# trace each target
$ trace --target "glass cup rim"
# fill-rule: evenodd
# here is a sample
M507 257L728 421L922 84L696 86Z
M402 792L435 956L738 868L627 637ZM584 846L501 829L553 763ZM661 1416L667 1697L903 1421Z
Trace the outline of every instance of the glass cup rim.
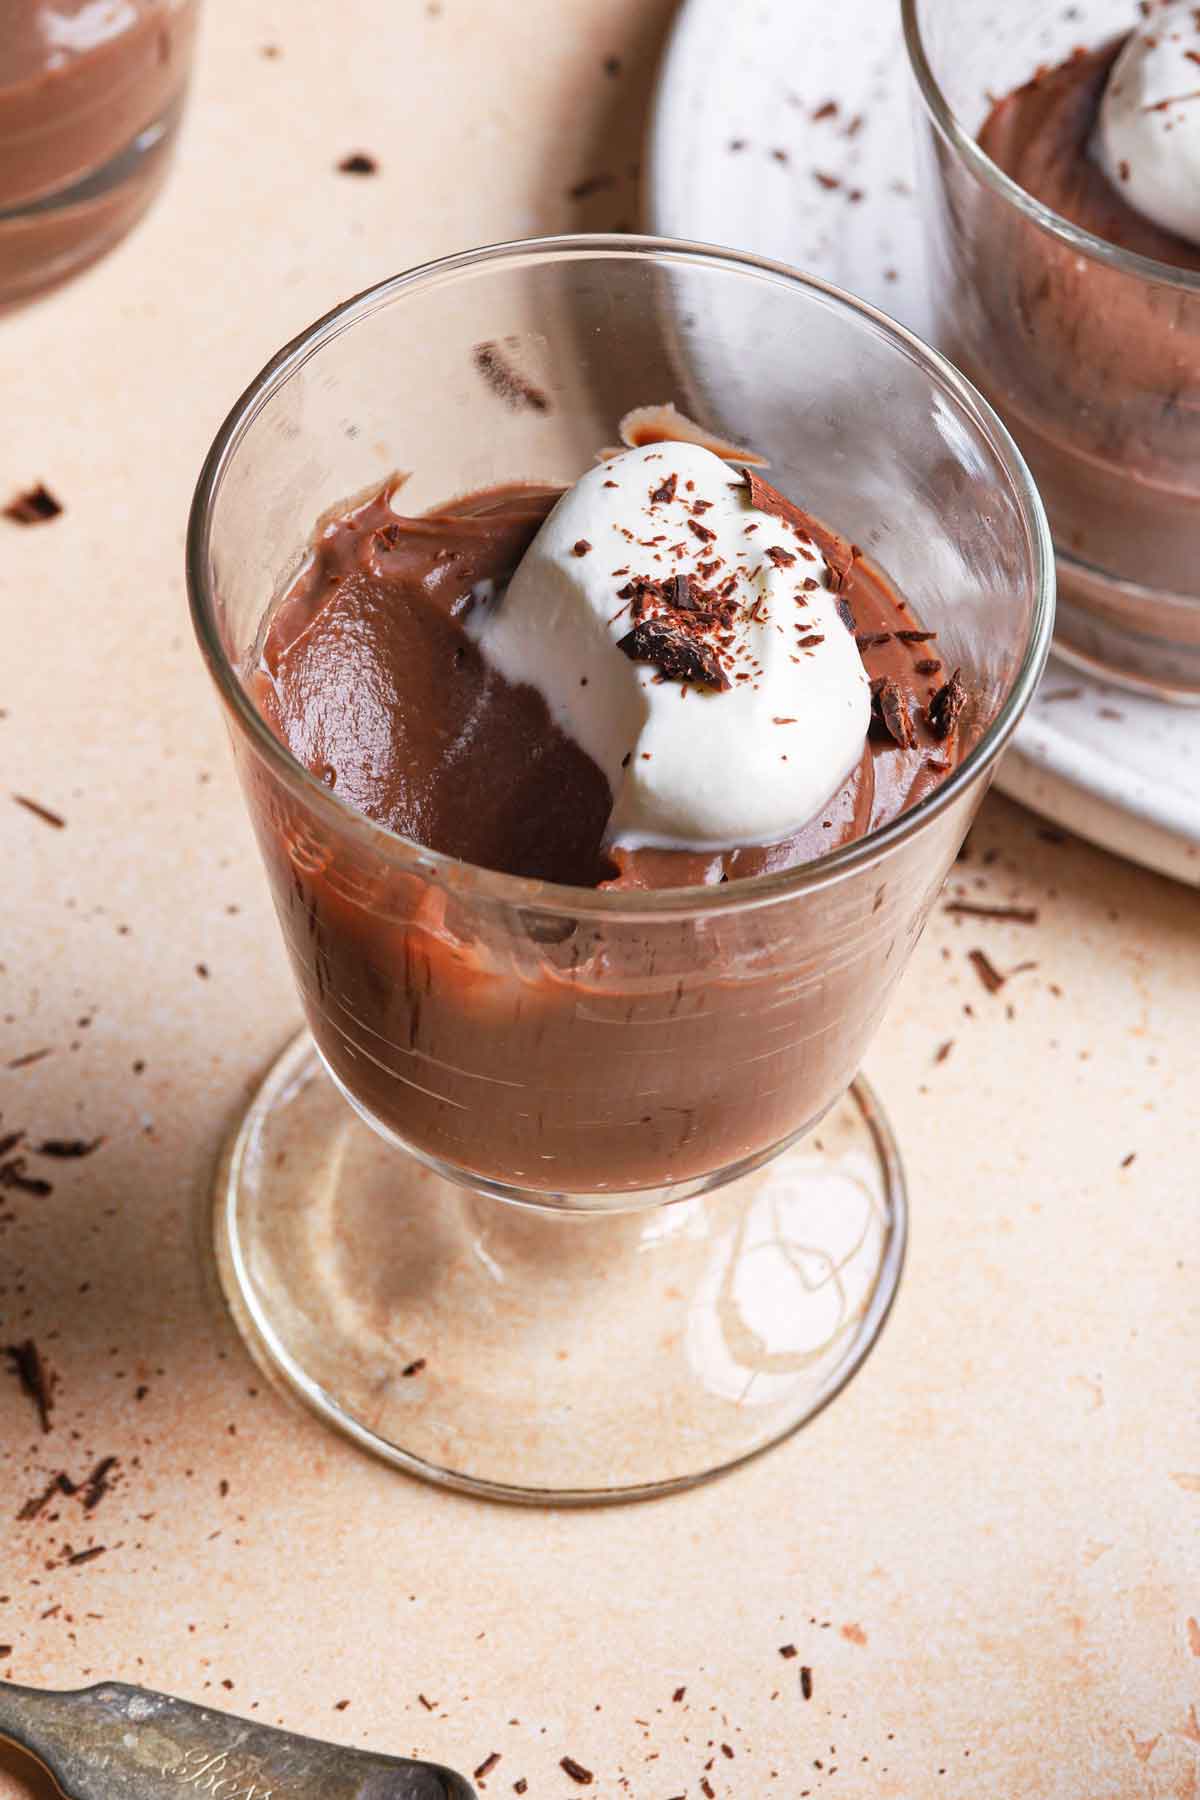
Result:
M995 411L947 359L881 311L832 284L773 260L707 243L645 235L596 233L512 240L440 257L375 283L331 309L275 353L248 385L218 428L196 484L187 527L186 570L190 614L197 640L221 699L258 754L308 807L365 847L388 847L417 872L460 888L467 882L475 896L539 913L597 920L680 917L741 911L819 890L851 875L921 831L985 774L1010 737L1034 692L1049 651L1054 610L1054 558L1049 526L1037 488L1016 444ZM216 624L216 597L208 581L211 523L223 476L244 435L261 410L299 369L342 332L408 293L487 267L590 256L616 260L650 258L744 272L813 293L867 323L939 382L986 440L1008 476L1029 529L1035 586L1032 619L1020 662L998 715L953 772L917 804L880 828L805 864L718 884L654 890L601 890L548 883L494 871L436 852L357 811L310 773L271 730L253 703L225 650Z
M1185 270L1111 243L1082 226L1076 225L1028 193L991 159L962 124L931 67L917 14L921 0L901 0L902 27L908 59L924 108L941 136L953 147L960 160L981 183L1047 233L1071 249L1124 273L1192 293L1200 293L1200 271Z

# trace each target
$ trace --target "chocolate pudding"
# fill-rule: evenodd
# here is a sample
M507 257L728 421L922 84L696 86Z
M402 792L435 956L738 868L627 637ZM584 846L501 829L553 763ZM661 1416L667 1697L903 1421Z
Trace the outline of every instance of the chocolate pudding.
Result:
M366 846L358 863L323 846L320 830L264 765L254 765L251 806L316 1041L328 1066L359 1107L419 1154L515 1187L561 1192L627 1191L694 1179L763 1156L816 1119L847 1085L945 870L925 854L910 892L817 890L804 914L688 912L635 916L540 911L536 886L524 905L473 898L476 875L464 865L460 892L381 865ZM364 817L466 865L584 889L665 889L720 884L810 861L892 820L943 781L972 737L971 706L933 639L881 570L750 472L730 468L724 486L743 489L761 517L788 522L788 543L763 545L798 610L791 664L822 652L804 617L823 560L837 601L832 624L870 684L869 728L852 768L818 812L773 842L697 850L611 842L612 785L532 684L509 681L487 660L473 626L481 595L504 594L563 490L519 485L472 495L415 518L397 515L394 484L322 521L304 568L265 622L249 684L264 719L314 777ZM640 630L655 627L653 699L717 713L739 680L728 582L715 555L706 582L619 566L610 573L623 655L641 654ZM726 645L724 666L675 668L671 658L704 643ZM796 718L772 718L782 764ZM687 1020L687 1055L679 1055L679 1024ZM670 530L636 543L665 544Z
M1095 149L1098 121L1113 67L1130 38L1122 37L1045 69L993 106L979 134L980 147L1006 175L1060 218L1127 252L1162 264L1161 276L1120 267L1063 240L990 191L963 189L951 202L962 210L955 250L967 290L946 303L943 334L951 354L1001 411L1027 458L1044 497L1060 554L1060 629L1068 642L1129 679L1200 686L1200 597L1194 540L1200 512L1200 295L1172 284L1172 275L1200 271L1200 249L1129 203L1129 162L1110 180Z
M182 105L190 66L197 0L126 0L122 6L97 5L94 0L19 1L5 9L0 45L0 303L21 298L57 280L106 249L129 228L150 201L161 180Z

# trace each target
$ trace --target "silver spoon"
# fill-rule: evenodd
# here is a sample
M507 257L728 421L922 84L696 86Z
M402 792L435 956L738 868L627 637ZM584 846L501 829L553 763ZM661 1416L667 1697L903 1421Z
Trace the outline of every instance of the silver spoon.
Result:
M70 1800L298 1800L476 1800L474 1788L458 1774L437 1765L330 1744L125 1684L105 1683L78 1691L54 1692L0 1683L0 1734L37 1757Z

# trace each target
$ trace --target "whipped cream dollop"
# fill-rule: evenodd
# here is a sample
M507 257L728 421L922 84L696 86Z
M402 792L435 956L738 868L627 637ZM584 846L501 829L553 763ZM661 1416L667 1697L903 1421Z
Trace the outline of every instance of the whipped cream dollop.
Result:
M1178 0L1152 7L1130 35L1111 71L1101 103L1092 150L1111 183L1136 210L1157 225L1200 246L1200 6Z
M840 576L802 525L753 505L750 483L741 471L695 443L661 442L620 453L587 472L557 503L501 593L480 592L469 626L485 658L511 683L528 683L540 691L557 723L601 768L615 797L607 841L617 846L713 850L777 842L813 818L844 782L862 756L870 721L870 687L854 637L836 606Z

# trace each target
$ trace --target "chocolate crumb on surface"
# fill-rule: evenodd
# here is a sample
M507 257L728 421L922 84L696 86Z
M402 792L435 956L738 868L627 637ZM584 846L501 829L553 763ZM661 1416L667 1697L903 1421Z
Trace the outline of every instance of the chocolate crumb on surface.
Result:
M64 1160L85 1158L90 1155L104 1143L105 1139L101 1136L91 1140L77 1139L47 1139L34 1146L35 1153L41 1156Z
M652 489L650 496L651 504L669 503L676 498L678 475L672 471L657 488Z
M982 984L988 992L994 994L1000 991L1005 984L1006 978L995 966L985 952L981 949L975 948L968 953L968 958L975 970Z
M513 1792L519 1795L523 1795L527 1792L528 1784L526 1778L522 1777L513 1783Z
M414 1360L404 1367L401 1372L404 1378L411 1378L420 1374L427 1367L427 1359L423 1357Z
M590 1785L594 1780L594 1774L572 1757L568 1755L562 1757L559 1765L570 1778L581 1785Z
M31 1176L27 1173L27 1163L24 1157L18 1155L0 1164L0 1190L23 1192L33 1197L48 1198L54 1191L51 1183L42 1178Z
M816 182L827 191L834 191L842 186L841 178L828 172L814 169L813 176Z
M792 1642L779 1647L779 1655L786 1660L794 1659L798 1654L798 1649Z
M69 1566L80 1566L90 1562L106 1553L107 1545L96 1545L89 1548L68 1554L65 1560Z
M807 1701L811 1700L813 1692L813 1678L811 1666L802 1666L800 1673L800 1681L802 1697Z
M342 1699L335 1703L334 1710L341 1712L349 1708L350 1700L347 1698Z
M13 793L12 798L16 803L54 829L63 829L66 825L66 819L54 810L25 795Z
M17 494L3 509L4 516L12 522L23 525L34 525L49 522L62 514L64 510L62 503L41 482L29 489Z
M36 1408L43 1433L50 1432L53 1401L54 1378L46 1366L34 1340L29 1338L18 1344L6 1347L5 1357L22 1390Z
M674 1703L678 1704L682 1702L686 1693L686 1686L679 1686L674 1690L672 1698Z
M1017 905L997 905L958 900L952 900L944 906L943 910L946 914L991 919L998 921L1028 925L1036 925L1039 915L1037 908Z
M433 1712L436 1708L436 1702L431 1701L425 1696L423 1692L419 1692L417 1696L419 1702L427 1712Z
M934 1057L935 1064L939 1065L945 1062L948 1058L954 1046L954 1040L950 1039L942 1042L938 1047Z
M378 172L379 164L373 156L364 152L354 152L341 159L337 165L338 172L358 176L370 176Z
M501 1753L492 1750L473 1771L473 1779L478 1782L482 1782L497 1766L501 1760Z
M541 413L550 412L550 401L543 390L525 378L505 356L496 342L488 340L474 346L473 359L477 370L494 393L516 410L522 407Z
M1130 1167L1136 1159L1136 1152L1131 1152L1121 1159L1120 1167L1123 1169Z
M840 108L837 100L831 98L820 105L811 113L812 122L821 122L835 116Z
M111 1476L118 1463L118 1457L110 1454L102 1459L96 1464L83 1486L82 1506L85 1512L93 1512L111 1488Z
M33 1051L27 1052L9 1060L5 1065L8 1070L13 1071L22 1069L30 1066L53 1054L52 1048L46 1047Z
M590 541L585 538L579 538L573 546L573 554L577 557L581 557L589 553L592 548Z

